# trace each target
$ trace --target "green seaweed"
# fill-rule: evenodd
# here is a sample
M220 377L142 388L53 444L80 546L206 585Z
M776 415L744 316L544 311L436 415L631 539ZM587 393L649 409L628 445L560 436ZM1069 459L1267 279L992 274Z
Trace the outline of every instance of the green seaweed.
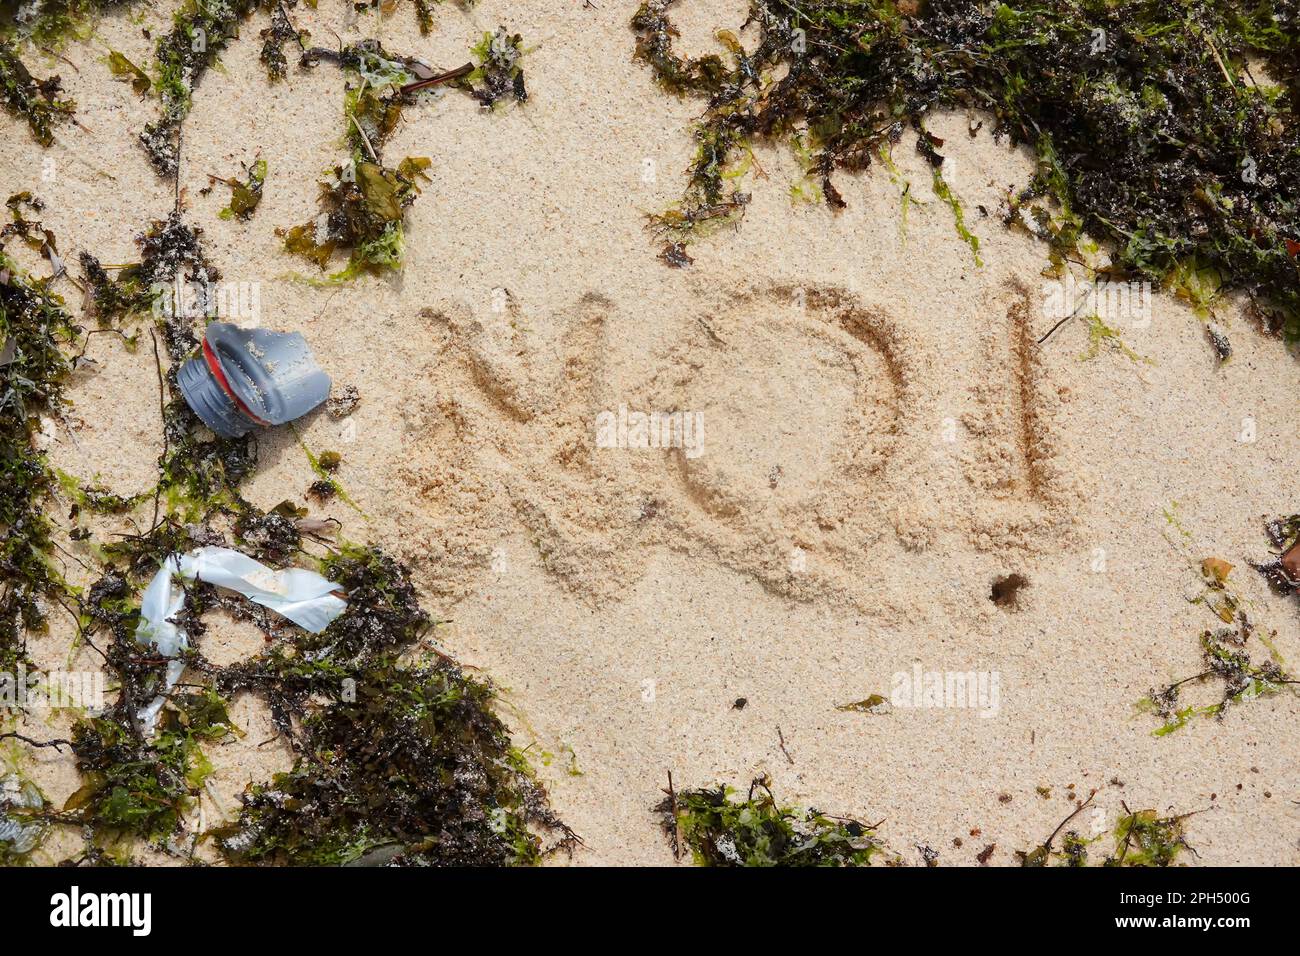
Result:
M92 33L99 15L104 12L128 6L132 0L37 0L31 3L19 3L14 0L5 0L0 5L0 38L29 42L36 47L48 50L59 50L71 39L87 39Z
M935 166L932 171L934 191L938 198L948 205L953 215L956 232L971 249L975 264L979 267L983 264L979 254L979 239L966 227L963 207L957 197L943 177L940 166Z
M132 714L122 712L120 701L114 716L80 721L74 730L73 747L83 784L66 802L62 812L95 831L96 839L111 841L128 834L163 844L175 836L212 768L201 749L203 743L224 740L239 733L229 718L225 701L210 690L197 694L171 694L156 735L148 739L135 728Z
M1079 355L1080 361L1089 361L1097 357L1105 345L1121 353L1133 363L1151 365L1155 364L1152 360L1137 353L1124 342L1120 332L1107 324L1095 313L1086 317L1088 329L1088 343L1084 351Z
M174 15L172 29L158 39L155 50L156 72L155 85L161 100L160 118L146 126L139 138L154 169L163 177L174 178L178 172L181 126L191 107L193 92L229 42L237 37L240 23L263 5L264 0L186 0Z
M891 709L890 702L880 694L872 694L864 699L836 706L836 710L877 715L889 713Z
M34 449L33 440L42 417L58 418L65 404L64 390L72 364L63 350L75 341L80 331L59 296L50 291L48 281L31 278L8 258L0 245L0 421L0 528L5 529L0 545L0 566L6 582L0 597L0 670L12 673L26 658L26 633L43 630L46 617L44 600L66 601L71 594L54 557L53 526L43 510L43 502L54 490L58 482L43 453Z
M110 50L107 59L109 69L114 78L130 82L132 88L137 95L143 97L148 93L152 85L152 81L144 71L123 54L115 50Z
M54 126L74 116L75 104L72 100L60 97L61 83L58 75L42 80L35 79L19 57L20 49L39 51L47 55L55 55L70 38L89 39L100 12L127 5L131 0L40 0L21 4L13 0L5 0L0 6L0 102L6 109L25 120L38 143L47 147L54 143ZM129 62L119 54L110 54L110 68L118 76L116 67L123 67Z
M62 89L58 75L41 80L35 78L19 57L14 47L7 41L0 39L0 101L8 111L24 119L37 142L46 147L54 143L54 126L72 116L76 105L72 100L60 97Z
M316 264L324 272L337 250L350 253L346 266L323 280L327 284L350 282L360 276L400 270L405 256L403 216L421 192L419 181L429 181L426 172L432 162L426 157L407 157L394 168L383 164L382 148L400 120L403 104L414 95L403 90L433 75L413 61L391 56L375 41L364 41L337 53L317 48L307 52L308 63L327 58L360 79L357 85L347 85L344 106L349 159L332 170L332 181L320 182L320 216L306 223L276 233L282 237L286 251Z
M1124 804L1125 814L1121 817L1115 829L1116 851L1104 861L1106 866L1165 867L1172 865L1184 849L1196 853L1187 842L1184 822L1196 812L1173 816L1163 817L1155 810L1150 809L1133 812Z
M1269 652L1269 659L1256 663L1246 647L1257 629L1230 583L1229 576L1232 566L1218 559L1202 561L1203 593L1193 602L1203 604L1226 626L1201 632L1200 641L1204 668L1200 672L1157 689L1153 688L1135 706L1136 712L1153 714L1164 722L1151 733L1161 738L1181 729L1196 718L1206 717L1222 721L1230 708L1247 701L1276 694L1289 687L1300 685L1285 669L1265 636L1259 638ZM1219 700L1203 705L1182 705L1181 696L1184 688L1217 681L1221 691Z
M303 450L317 479L309 489L309 495L320 500L326 500L337 497L364 516L363 512L338 481L335 473L341 464L341 456L336 452L330 451L322 452L318 457L307 445L295 427L294 432L300 446Z
M1109 273L1177 282L1190 261L1220 277L1223 289L1243 289L1266 325L1300 341L1300 224L1300 130L1295 122L1300 66L1300 7L1290 0L1193 0L1173 5L1152 0L1035 0L981 4L939 1L900 4L887 0L751 0L746 23L756 34L747 47L721 32L727 52L686 59L674 52L675 30L668 13L677 0L645 0L632 18L637 55L667 90L705 103L694 136L709 147L695 156L681 206L667 214L666 224L686 235L744 205L748 197L738 185L722 186L718 174L752 141L804 138L828 206L844 205L831 174L863 170L910 127L917 132L917 149L938 168L941 144L925 128L926 119L939 109L978 110L992 115L994 135L1029 145L1038 159L1034 178L1007 201L1004 221L1043 236L1057 265L1094 235L1110 247Z
M219 217L225 220L239 219L247 222L261 201L267 172L267 162L260 158L245 169L247 178L243 181L235 180L219 180L231 188L231 200L229 205L221 210Z
M11 237L17 236L31 249L37 252L50 263L53 272L52 279L61 275L65 268L57 247L57 239L54 233L40 221L27 218L24 212L39 214L44 210L44 202L26 190L10 196L5 203L10 212L11 220L0 229L0 244Z
M666 797L656 808L676 853L690 851L697 866L869 866L876 855L888 855L876 835L876 827L850 819L830 817L815 810L779 806L765 778L753 781L745 800L734 799L735 791L727 786L677 792L670 786Z
M474 96L483 107L491 109L506 101L525 102L529 99L521 60L529 51L524 49L521 34L511 34L501 25L493 32L484 32L481 40L471 51L478 66L465 78Z
M343 95L348 159L331 170L331 179L320 183L319 216L306 223L278 231L288 252L315 264L325 273L336 252L348 252L347 265L321 279L305 279L308 283L329 285L349 282L363 275L378 275L401 269L405 258L404 215L419 195L432 161L426 157L407 157L392 168L383 161L384 146L399 122L404 108L418 102L419 94L437 85L454 84L467 91L488 108L510 96L521 102L528 98L520 60L524 54L521 37L499 30L487 34L473 52L478 62L439 74L417 59L390 54L376 40L364 40L335 51L318 47L303 51L302 64L308 68L324 60L335 64L351 77Z
M1117 820L1112 832L1115 847L1103 860L1101 865L1108 867L1165 867L1173 864L1183 850L1196 853L1187 842L1184 822L1199 811L1162 818L1156 810L1133 811L1122 801L1123 812ZM1104 832L1086 839L1075 830L1066 828L1078 815L1091 806L1098 791L1093 790L1086 800L1078 800L1074 809L1057 827L1049 838L1032 851L1016 851L1021 866L1030 867L1062 866L1067 867L1085 867L1089 865L1089 847L1103 839ZM1053 844L1058 835L1062 837L1060 849L1053 848Z

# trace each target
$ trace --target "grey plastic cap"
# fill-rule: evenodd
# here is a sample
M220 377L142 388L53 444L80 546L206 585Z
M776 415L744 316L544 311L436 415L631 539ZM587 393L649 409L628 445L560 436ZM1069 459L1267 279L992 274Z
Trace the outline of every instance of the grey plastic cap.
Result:
M188 404L208 427L225 438L241 437L258 425L279 425L297 419L327 399L332 380L317 364L300 333L283 333L260 329L242 329L228 323L214 322L205 331L205 354L187 361L177 373L177 383ZM214 372L214 362L225 381L225 388Z

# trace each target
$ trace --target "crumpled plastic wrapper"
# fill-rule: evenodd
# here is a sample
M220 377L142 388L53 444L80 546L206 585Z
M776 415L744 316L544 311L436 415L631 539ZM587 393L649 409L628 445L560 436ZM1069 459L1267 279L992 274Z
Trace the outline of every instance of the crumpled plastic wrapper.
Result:
M40 792L33 784L21 780L14 773L0 778L0 848L16 855L27 853L39 843L46 830L46 824L41 821L24 819L23 815L6 812L13 808L26 809L40 809L45 802Z
M164 691L140 710L139 719L146 732L152 732L167 695L183 674L185 662L179 658L188 645L188 636L171 619L182 609L185 591L174 578L204 581L215 586L235 591L313 633L322 632L346 607L346 601L338 596L341 586L310 570L295 568L275 570L235 550L217 547L204 547L179 555L170 555L145 590L141 606L141 618L135 636L138 643L152 647L163 657L171 658L164 673Z

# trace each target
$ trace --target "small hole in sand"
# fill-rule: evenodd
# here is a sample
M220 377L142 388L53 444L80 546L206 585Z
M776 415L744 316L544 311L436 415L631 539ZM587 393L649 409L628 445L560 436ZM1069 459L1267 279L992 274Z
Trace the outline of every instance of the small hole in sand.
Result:
M989 599L997 606L1008 609L1016 609L1019 605L1019 594L1029 583L1028 578L1018 572L996 578L993 582Z

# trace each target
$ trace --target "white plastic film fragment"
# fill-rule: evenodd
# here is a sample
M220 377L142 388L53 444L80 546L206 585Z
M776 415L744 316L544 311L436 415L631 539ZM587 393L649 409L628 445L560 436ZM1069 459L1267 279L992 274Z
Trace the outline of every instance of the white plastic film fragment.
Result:
M138 643L152 647L170 660L165 671L163 692L139 711L139 718L146 733L152 733L168 693L180 679L185 667L184 661L177 659L188 646L188 636L171 619L182 609L185 592L174 579L199 580L240 593L313 633L322 632L346 607L346 601L336 595L341 586L310 570L295 568L274 570L235 550L216 547L203 547L180 556L170 555L145 590L141 605L141 617L135 636Z

